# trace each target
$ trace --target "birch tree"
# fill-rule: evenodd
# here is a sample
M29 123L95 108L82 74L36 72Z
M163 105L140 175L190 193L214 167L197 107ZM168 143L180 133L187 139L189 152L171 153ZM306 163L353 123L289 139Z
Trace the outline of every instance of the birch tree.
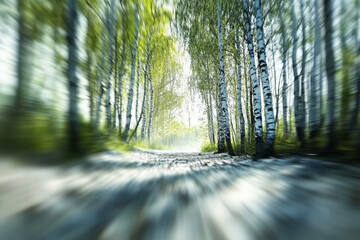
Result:
M265 154L271 154L274 152L275 134L275 125L273 109L272 96L269 80L268 68L266 60L266 50L264 38L263 23L263 15L262 11L261 0L255 0L256 22L256 27L258 50L259 64L261 72L262 85L265 104L266 120L266 135Z
M126 34L124 30L123 35L122 45L121 56L121 62L119 68L119 74L118 79L119 77L118 84L118 100L119 104L118 109L118 133L121 138L122 134L122 122L123 122L122 118L123 98L122 90L123 86L123 82L124 70L126 58Z
M219 113L219 124L218 147L218 151L221 152L225 151L225 140L228 148L229 154L234 155L232 147L230 135L229 118L227 98L227 94L225 78L224 60L223 47L222 24L222 16L221 5L220 0L217 0L218 10L218 34L219 56Z
M241 97L242 96L241 92L242 85L241 80L242 82L241 69L241 65L240 61L241 57L240 51L241 52L240 46L239 33L237 28L236 27L235 44L236 42L237 53L237 57L236 61L237 67L237 103L239 115L240 123L240 136L241 150L240 148L241 153L245 153L244 145L245 147L245 125L243 113Z
M114 13L115 5L115 0L111 0L111 5L109 6L111 10L108 16L109 22L108 28L109 38L108 37L109 43L109 54L108 73L106 87L106 124L108 132L110 133L112 128L111 119L112 121L111 114L111 80L113 68L113 59L114 53L113 49L114 45L114 36L115 38L114 31L114 21L115 15L114 17L115 11Z
M297 25L297 20L295 10L295 5L294 1L291 2L292 22L292 36L293 40L292 57L292 63L294 79L294 103L295 121L297 137L302 144L304 140L304 128L302 118L301 106L300 87L299 79L300 77L298 72L297 53L298 44Z
M278 3L279 10L281 29L282 49L282 78L283 82L282 87L282 112L283 116L284 134L284 139L288 138L288 131L287 110L288 106L287 99L287 87L288 89L287 82L287 75L286 71L287 55L288 48L286 40L286 30L283 13L284 13L284 4L286 3L281 3L279 0Z
M128 98L126 114L126 124L124 130L123 137L126 141L127 140L131 122L132 114L132 110L133 96L135 76L136 58L138 46L139 25L139 19L138 6L136 6L135 19L135 31L134 40L132 48L132 59L131 72L129 88L128 93Z
M249 8L248 0L243 0L243 8L244 6L243 15L245 23L246 37L247 42L250 61L250 72L252 84L253 110L255 125L254 123L255 129L256 153L257 156L263 156L263 138L262 119L261 106L260 91L260 87L256 72L256 67L255 62L254 51L253 38L251 28L251 24Z

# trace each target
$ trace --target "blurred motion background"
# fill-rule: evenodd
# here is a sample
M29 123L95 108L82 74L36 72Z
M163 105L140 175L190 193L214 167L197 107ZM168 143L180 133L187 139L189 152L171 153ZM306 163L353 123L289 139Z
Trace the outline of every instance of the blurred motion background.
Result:
M216 36L213 32L216 6L211 4L196 13L196 7L184 1L119 1L79 0L75 1L1 0L0 5L1 16L0 65L1 78L0 87L0 147L3 152L28 152L54 154L100 151L110 141L128 141L134 131L133 141L138 139L140 146L173 147L179 143L196 142L196 147L203 142L203 150L215 150L217 118L216 108L217 90L217 63ZM299 152L301 148L325 149L356 157L360 146L359 110L360 93L359 88L360 51L359 38L359 0L335 0L319 2L314 0L278 1L271 3L263 2L264 24L270 80L276 125L276 149L280 152ZM240 148L241 123L236 98L236 71L234 39L235 29L240 30L241 69L243 80L241 88L243 121L246 131L245 151L249 153L254 153L254 121L252 93L244 30L241 19L243 8L237 1L223 1L225 63L228 84L231 136L238 153ZM200 24L196 19L202 16L207 21ZM206 67L201 59L208 59ZM266 117L263 110L263 121L265 126ZM240 16L240 21L234 20L234 16Z
M360 142L360 0L284 0L262 1L261 11L255 11L258 0L0 0L0 239L94 239L101 236L105 239L213 239L356 239L360 230L359 168ZM249 156L256 153L255 122L261 118L261 141L267 140L269 116L265 106L271 99L275 128L275 156L254 161ZM217 151L225 115L219 103L226 96L229 136L236 155L204 153ZM262 72L256 20L259 12L263 13L263 26L270 91L266 94ZM261 113L255 107L251 69L259 79ZM136 151L123 155L118 152L135 150L133 146L140 148L182 151ZM254 57L249 52L247 29L253 38ZM220 89L221 67L224 67L225 87ZM244 2L249 4L249 20L245 20ZM50 163L51 167L34 164L32 160ZM353 165L345 165L345 160L352 160ZM254 58L255 69L249 65Z
M188 110L184 118L179 112L183 107L181 102L186 94L185 88L181 86L181 54L171 30L170 22L172 18L173 4L166 1L101 1L97 0L61 1L20 0L18 1L0 1L1 18L0 69L1 73L0 92L1 117L0 132L0 147L2 151L13 153L30 153L60 156L76 153L87 153L108 148L107 144L116 142L115 148L131 138L138 141L141 147L161 147L171 145L174 141L183 142L186 134L198 135L195 128L187 124Z

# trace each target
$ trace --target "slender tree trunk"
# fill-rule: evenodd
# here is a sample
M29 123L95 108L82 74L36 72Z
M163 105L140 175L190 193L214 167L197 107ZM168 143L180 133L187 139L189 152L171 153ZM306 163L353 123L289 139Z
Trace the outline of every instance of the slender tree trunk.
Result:
M105 55L104 52L101 56L101 59L99 65L99 71L98 78L99 76L98 83L99 81L99 86L98 86L100 90L99 96L97 99L95 115L96 115L95 122L95 128L98 132L99 129L101 112L101 108L104 91L104 86L103 82L105 65ZM104 39L102 42L102 49L106 49L106 44ZM104 28L103 31L101 32L104 32Z
M305 82L306 62L306 31L305 22L303 0L300 0L301 23L302 31L302 61L301 66L302 70L301 71L301 80L300 84L301 88L300 95L300 106L301 116L302 134L304 137L302 142L302 146L306 145L305 144L305 138L306 120L305 91Z
M280 18L282 37L282 55L283 53L282 60L282 66L283 64L282 71L283 84L282 89L282 98L283 108L282 106L283 116L284 138L287 139L289 135L288 127L287 112L288 105L287 104L287 75L286 70L287 54L288 48L286 40L286 29L284 21L284 17L283 15L284 11L283 4L278 1L279 5L280 13Z
M114 14L115 4L115 0L111 0L111 12L109 18L109 60L108 73L108 77L106 87L106 124L108 133L110 133L112 128L111 120L111 80L113 69L113 57L114 53L113 49L114 35L114 18L115 18Z
M260 84L258 78L257 78L255 61L253 40L251 28L251 24L249 8L248 0L243 0L244 9L243 13L246 27L246 32L250 62L250 71L252 83L251 83L253 91L253 95L251 96L253 103L250 108L253 108L253 112L255 132L256 152L256 156L262 156L264 152L263 151L263 140L262 136L263 132L262 119L261 107Z
M147 138L150 143L152 138L153 124L154 106L154 93L152 77L151 66L151 62L149 65L148 82L149 80L150 93L149 110L149 117L147 133Z
M251 81L248 81L247 71L248 59L245 55L245 49L246 47L244 42L243 45L243 54L244 58L243 59L244 75L246 90L246 112L248 127L248 134L247 139L248 137L248 143L251 143L251 133L255 132L254 131L254 122L253 111L252 106L253 106L252 102L252 98L251 89L252 89L251 85Z
M260 89L259 82L257 77L254 53L253 38L251 28L251 24L249 8L248 0L243 0L244 11L243 12L245 22L246 30L246 37L248 46L248 50L250 59L250 70L252 85L253 94L252 95L253 104L251 104L253 109L254 121L255 132L256 152L256 156L262 157L264 153L263 150L263 132L262 121L261 104Z
M68 141L69 151L77 154L80 150L80 134L79 125L78 102L78 80L76 75L77 61L78 54L76 41L78 16L77 9L77 0L68 0L67 25L67 34L68 54L68 58L67 75L69 91L69 104L68 127Z
M210 122L210 142L213 144L215 144L215 139L214 126L213 113L213 109L211 93L210 92L208 93L209 97L209 114L210 120L209 118Z
M121 138L122 135L122 118L123 100L122 89L123 83L124 69L126 58L126 35L127 34L123 33L122 48L121 57L121 61L119 69L118 92L119 97L118 116L118 133Z
M232 148L230 132L229 119L228 107L227 100L227 94L225 77L224 62L223 46L222 27L222 12L221 7L220 0L217 1L218 7L218 36L219 58L219 100L220 112L219 110L220 115L219 120L220 120L219 125L219 133L218 152L225 152L225 140L228 148L229 154L234 155L234 152Z
M135 119L139 119L138 115L139 99L139 93L140 77L140 61L138 56L137 67L137 71L136 75L137 73L136 89L136 98L135 115ZM136 132L134 137L137 138L137 135Z
M297 25L297 21L295 11L294 1L291 1L292 5L292 24L293 46L292 59L294 78L294 102L295 120L296 130L297 136L300 142L303 143L304 137L304 128L302 120L301 105L299 78L298 70L297 65L297 50L298 46Z
M214 123L213 114L212 95L212 84L210 75L209 64L208 60L207 58L205 64L207 74L207 78L208 90L205 94L206 99L208 97L208 113L209 121L208 119L209 135L210 142L213 146L215 144L215 140Z
M266 60L266 48L264 39L263 22L263 15L262 11L261 0L255 0L256 22L258 50L259 64L261 71L262 85L265 104L266 120L266 137L265 154L274 154L275 132L275 125L273 109L272 96L269 80L268 68Z
M116 129L116 122L118 106L118 77L117 79L118 73L118 51L119 45L117 32L116 31L114 39L115 41L115 59L114 70L115 68L114 77L114 97L113 116L113 121L112 126L114 133Z
M335 59L333 45L333 0L323 0L324 8L324 14L325 36L326 69L327 79L327 83L328 87L327 92L327 130L328 142L327 146L329 150L335 150L336 148L335 118L336 107L335 102L335 70L336 72L335 65Z
M309 135L310 139L314 139L318 135L320 128L320 116L318 102L322 100L317 96L317 87L320 83L319 76L319 71L321 71L320 67L318 63L318 59L320 58L321 51L320 47L321 35L321 26L319 18L320 12L319 14L319 9L318 2L314 0L315 18L314 22L315 28L314 53L313 60L313 64L311 72L310 85L310 93L309 116Z
M128 98L126 116L126 124L124 130L123 137L126 141L127 140L131 122L132 114L133 93L134 88L135 74L136 57L137 53L138 43L139 23L138 9L137 8L135 15L135 36L133 45L132 50L132 65L131 70L130 83L128 93Z
M144 76L144 88L143 99L142 110L143 118L143 122L141 130L141 139L145 139L146 133L146 126L147 122L146 115L146 106L148 105L146 101L147 101L148 97L147 95L148 89L147 91L148 79L148 74L150 62L150 39L149 37L147 44L146 62Z
M237 57L236 61L237 67L237 100L238 108L240 123L240 142L241 146L240 150L242 154L243 153L245 152L244 145L245 147L245 125L242 107L241 94L241 89L242 85L241 80L242 76L241 75L241 66L240 62L241 56L240 51L240 43L238 30L236 27L236 32L235 41L237 49Z

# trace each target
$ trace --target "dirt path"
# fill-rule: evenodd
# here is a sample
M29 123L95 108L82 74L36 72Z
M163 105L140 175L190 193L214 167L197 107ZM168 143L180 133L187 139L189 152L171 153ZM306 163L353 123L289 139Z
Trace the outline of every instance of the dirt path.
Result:
M124 156L114 152L107 152L90 157L80 164L64 167L24 167L3 161L0 166L0 239L47 239L151 239L155 240L168 239L174 240L203 239L356 239L360 236L360 168L325 162L295 156L283 159L265 159L254 162L247 158L233 157L223 154L152 152L138 152Z

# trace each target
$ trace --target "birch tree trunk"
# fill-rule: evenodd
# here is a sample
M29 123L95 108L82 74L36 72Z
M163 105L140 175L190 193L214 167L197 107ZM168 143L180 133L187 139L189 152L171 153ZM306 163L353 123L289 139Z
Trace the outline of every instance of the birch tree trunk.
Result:
M151 70L151 62L150 62L148 71L148 78L150 90L150 94L149 109L149 117L147 133L147 138L149 142L151 142L152 136L153 124L154 106L154 93L152 75Z
M318 62L321 52L320 46L321 36L321 26L319 18L320 12L319 14L319 9L318 2L314 0L314 7L315 11L314 18L315 32L314 49L313 64L311 72L310 85L310 93L309 116L309 135L310 139L314 139L318 135L320 127L320 116L318 102L321 101L317 94L317 87L320 83L319 78L319 71L321 70Z
M148 75L150 60L150 39L149 37L147 44L146 62L144 76L144 88L143 99L142 110L143 118L143 122L141 130L141 139L145 139L146 133L146 126L147 122L146 115L146 106L148 105L146 101L147 101L148 97L147 95L148 89L147 91L148 79Z
M335 97L335 59L333 45L333 0L323 0L324 10L325 38L324 37L325 42L326 65L327 83L328 86L327 91L327 130L328 142L327 146L329 150L334 150L336 147L335 119L335 110L336 112Z
M250 105L253 106L254 123L255 131L256 152L256 156L261 156L264 154L263 149L263 132L262 121L261 104L260 89L259 82L257 77L255 61L254 53L253 38L251 28L251 24L249 8L248 0L243 0L244 11L243 12L245 22L246 32L246 38L247 42L250 61L250 70L253 94L252 95L253 104Z
M207 74L207 79L208 89L207 94L205 93L206 94L205 97L208 98L208 105L209 107L207 112L208 114L208 121L209 139L211 144L214 145L215 143L214 121L213 117L213 113L212 94L212 88L213 90L210 74L208 58L205 61L205 66Z
M113 68L113 56L114 50L113 52L114 32L114 18L115 0L111 0L111 12L109 17L109 60L108 73L108 77L106 87L106 124L108 132L109 133L110 133L112 128L111 120L111 80Z
M262 85L265 104L266 120L266 133L267 131L266 137L265 154L271 154L274 152L275 134L275 125L273 109L272 96L269 80L268 68L266 60L266 50L264 38L263 23L263 17L261 4L261 0L255 0L256 22L258 50L259 64L261 71Z
M135 119L141 119L138 116L139 97L139 93L140 77L140 61L138 56L137 67L137 71L136 75L137 73L136 89L136 97L135 114ZM136 138L137 134L135 133L134 137ZM141 112L140 115L142 115Z
M117 79L118 73L118 46L119 48L118 36L116 32L114 38L115 44L115 57L114 70L115 68L114 77L114 90L113 88L114 94L114 100L113 113L113 117L112 128L115 133L116 127L116 122L118 106L118 83Z
M302 128L298 130L302 131L303 139L301 143L303 147L305 144L305 137L306 121L305 90L305 82L306 62L306 55L307 57L306 50L306 30L305 23L304 10L305 12L303 1L305 0L300 0L300 9L301 17L302 37L302 49L301 78L300 85L301 89L300 94L300 109L301 115L300 113L301 119L301 124Z
M101 56L100 62L99 65L99 69L98 80L99 84L98 89L99 87L100 91L99 95L97 99L96 108L95 115L96 113L95 124L95 128L98 132L99 129L101 112L101 108L104 91L104 87L103 80L104 76L105 60L105 54L104 52ZM104 39L102 42L102 49L106 49L106 44ZM104 33L104 28L102 32Z
M123 33L122 48L121 57L121 61L119 69L118 92L119 101L118 112L118 131L120 138L122 135L122 117L123 99L122 91L123 83L124 67L126 59L126 44L125 33Z
M241 80L242 76L241 75L241 66L240 61L241 57L240 50L240 42L239 37L238 28L236 28L236 33L235 40L237 51L237 58L236 62L237 66L237 100L238 108L240 123L240 142L241 146L240 150L242 154L243 153L245 152L244 145L245 147L245 125L242 107L241 94L241 89L242 85Z
M280 18L282 37L282 55L283 53L282 60L282 66L283 64L282 71L283 84L282 89L282 101L283 105L282 110L283 114L284 138L287 139L289 135L288 131L287 110L288 107L287 102L287 76L286 69L287 55L288 47L286 41L286 28L285 26L283 13L284 11L283 4L278 1L279 5Z
M302 124L302 117L300 101L301 101L300 94L299 76L298 72L297 63L297 50L298 46L297 25L297 21L295 11L294 1L291 1L292 5L292 25L293 45L292 60L294 79L294 99L295 123L297 136L300 142L303 143L304 137L303 132L304 134L304 129L303 131L304 126Z
M225 152L225 141L226 141L229 153L229 154L234 155L234 152L232 148L230 132L229 119L228 107L227 100L227 94L225 78L224 61L223 47L222 28L222 12L221 7L220 0L217 1L218 9L218 36L219 58L219 105L220 109L219 114L219 124L218 128L219 132L218 152Z
M80 146L79 142L80 138L79 122L78 105L78 79L76 75L77 61L78 56L76 40L77 32L78 13L77 12L77 0L68 0L67 4L68 8L67 17L67 34L68 54L68 58L67 75L69 91L69 104L68 127L68 141L69 151L77 154L80 150Z
M126 116L126 124L124 130L123 137L126 141L127 140L131 122L132 114L131 115L132 110L133 96L134 85L135 77L135 71L136 59L138 44L139 25L139 21L138 10L137 8L135 15L135 36L133 45L132 50L132 63L131 70L130 83L128 93L128 98Z
M209 96L209 114L210 120L209 118L210 122L210 140L211 144L215 144L215 137L214 126L213 113L212 96L211 91L210 89L208 94ZM210 82L209 83L210 85Z

